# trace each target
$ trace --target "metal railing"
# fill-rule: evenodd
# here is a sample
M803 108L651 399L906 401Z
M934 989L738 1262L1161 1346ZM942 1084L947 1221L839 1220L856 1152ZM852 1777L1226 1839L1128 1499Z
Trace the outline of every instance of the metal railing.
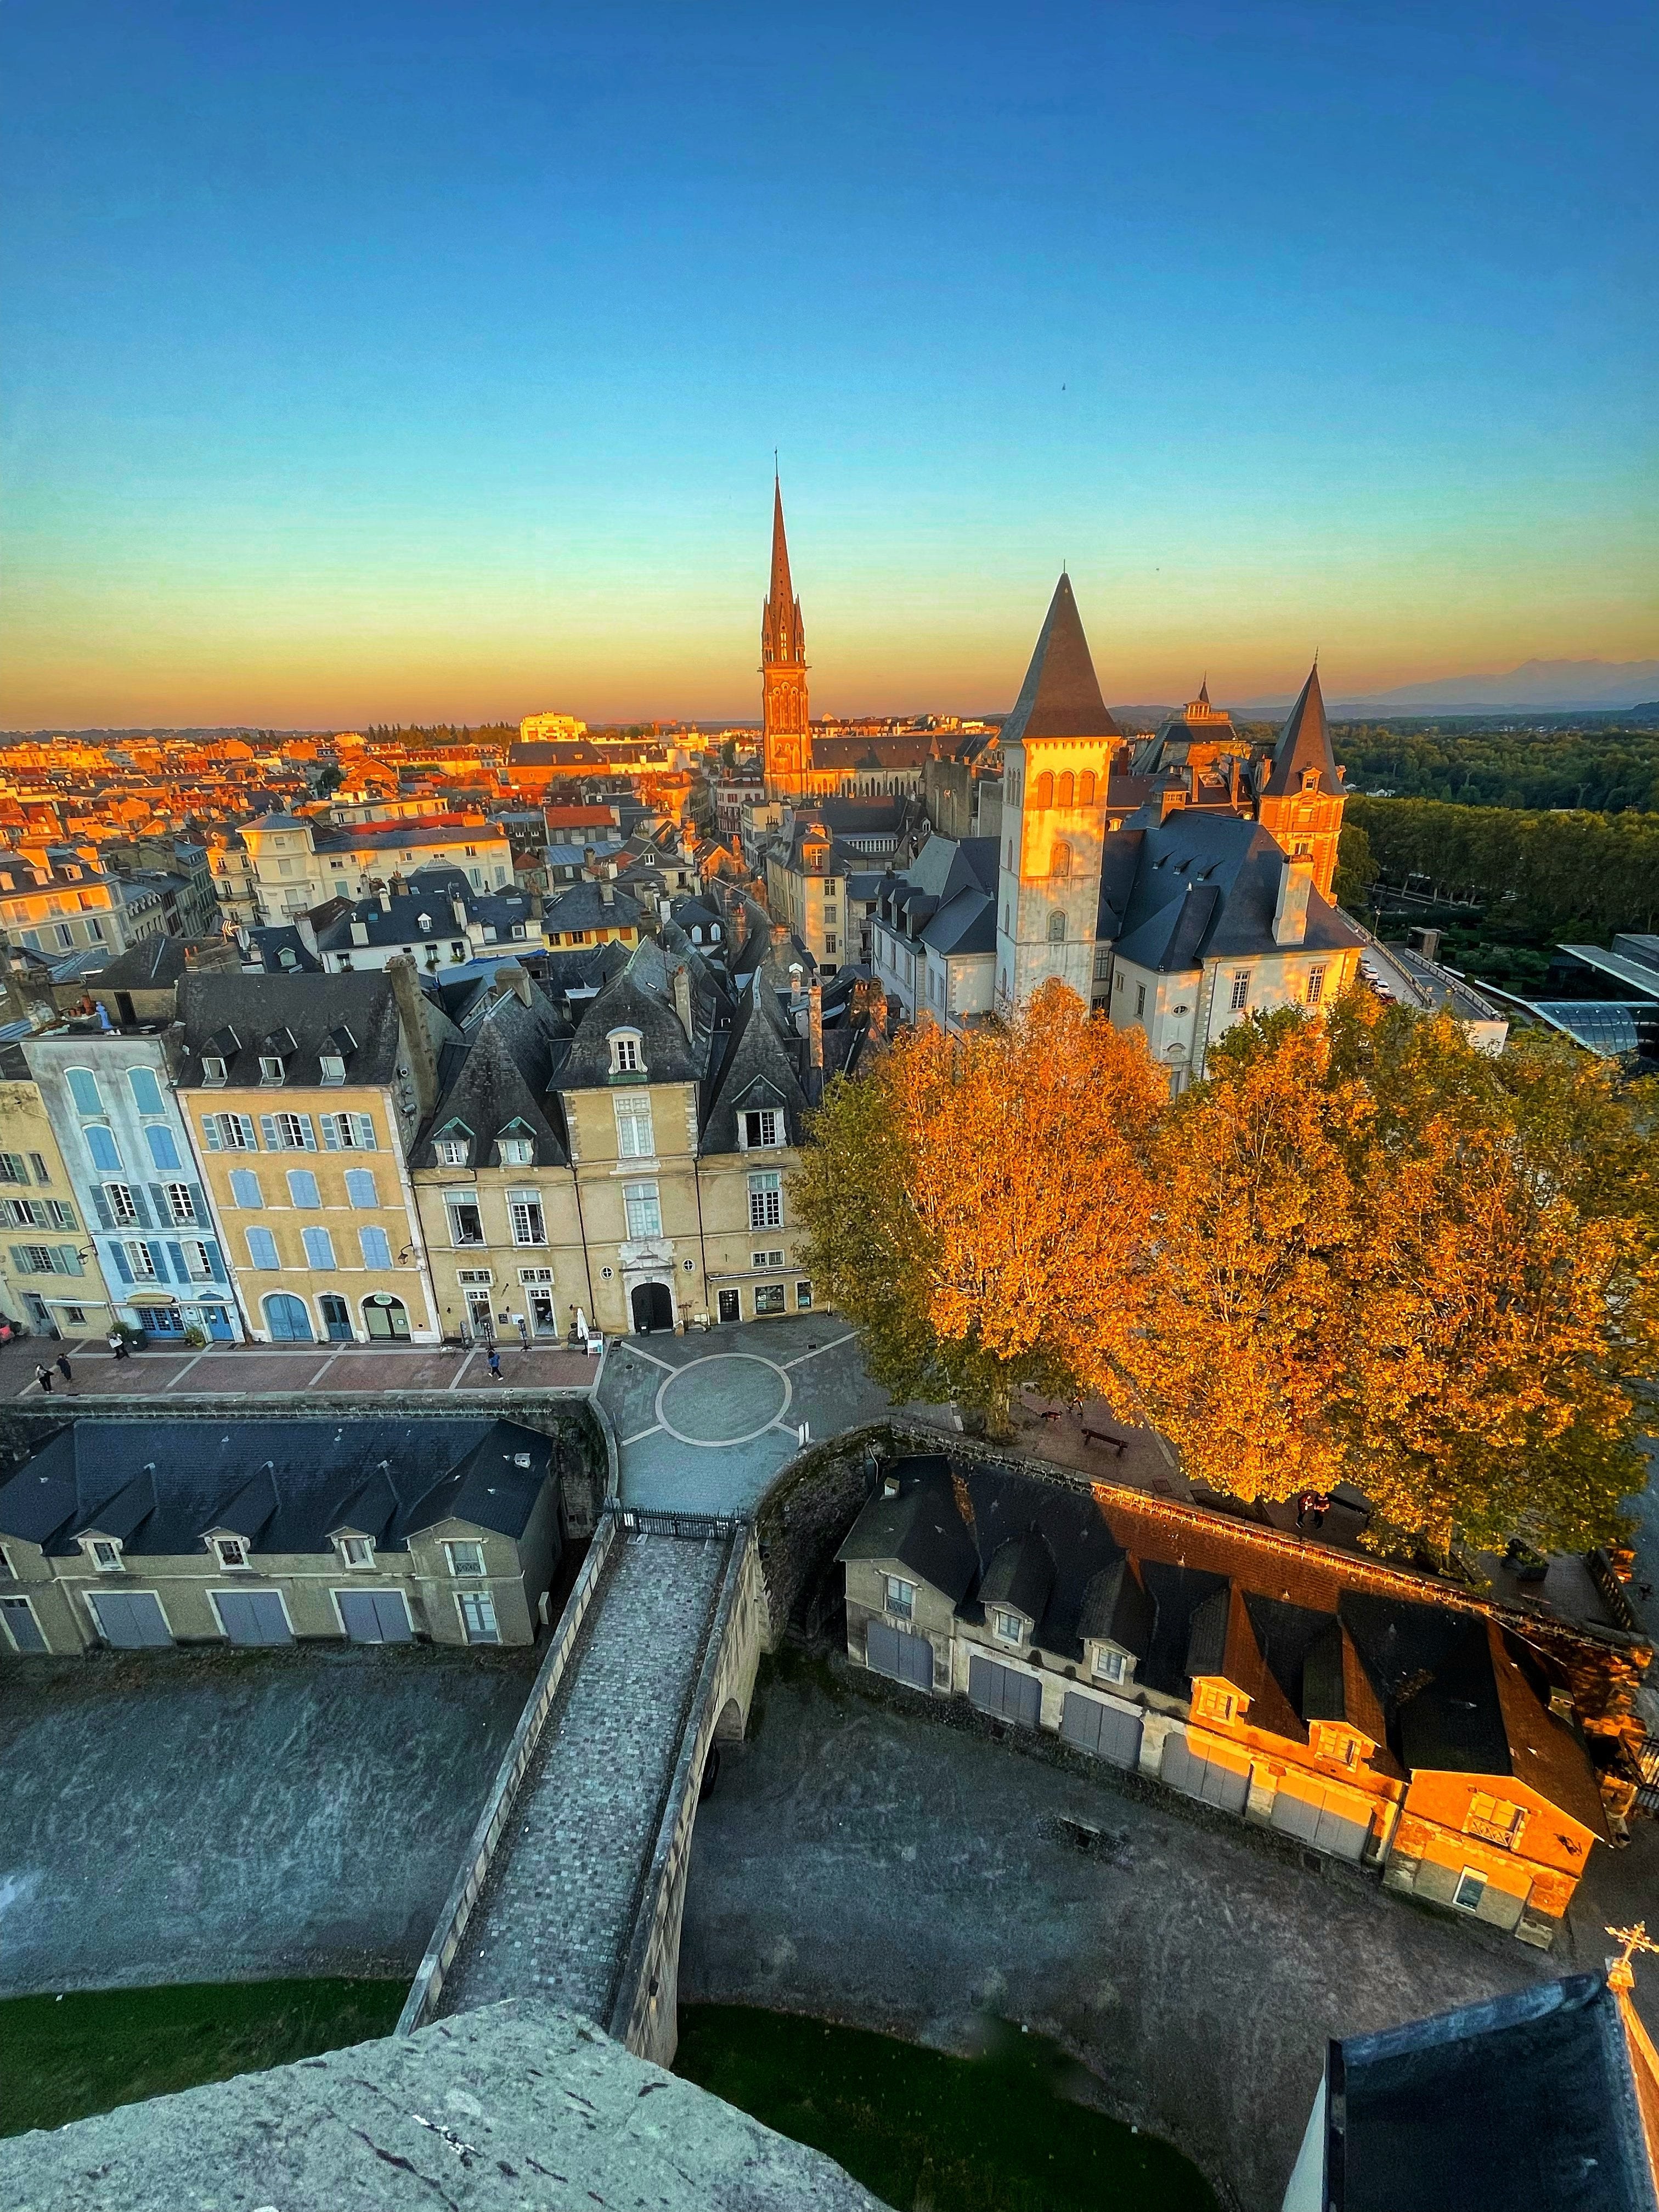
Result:
M624 1537L637 1534L665 1534L692 1540L721 1540L732 1536L748 1525L748 1516L738 1513L714 1514L666 1508L647 1508L625 1504L608 1500L604 1512L616 1520Z

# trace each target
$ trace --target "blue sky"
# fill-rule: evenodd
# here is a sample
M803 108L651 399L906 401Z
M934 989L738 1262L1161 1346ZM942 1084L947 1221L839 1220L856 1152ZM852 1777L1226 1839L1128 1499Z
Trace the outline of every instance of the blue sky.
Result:
M1652 389L1656 226L1649 113L1659 38L1647 7L969 5L704 6L110 6L15 0L1 24L5 349L0 520L9 616L0 720L8 724L226 720L348 726L369 719L752 713L773 447L779 447L818 709L997 706L1012 698L1060 560L1069 561L1109 697L1182 696L1201 672L1239 698L1291 688L1316 646L1338 692L1550 657L1636 659L1659 648Z

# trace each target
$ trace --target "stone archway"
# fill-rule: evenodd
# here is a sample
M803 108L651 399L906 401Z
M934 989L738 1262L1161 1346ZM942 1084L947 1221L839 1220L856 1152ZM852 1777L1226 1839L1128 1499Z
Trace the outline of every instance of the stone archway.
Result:
M674 1315L672 1292L667 1284L658 1279L635 1285L630 1294L631 1319L634 1334L672 1333L674 1326Z

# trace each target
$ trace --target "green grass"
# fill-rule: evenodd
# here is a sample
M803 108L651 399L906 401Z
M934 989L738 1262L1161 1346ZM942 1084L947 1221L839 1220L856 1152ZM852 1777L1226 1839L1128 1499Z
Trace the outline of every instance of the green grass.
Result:
M0 2136L58 2126L121 2105L282 2064L391 2033L407 1993L404 1983L377 1980L313 1979L189 1985L21 1997L0 2002Z
M1068 2093L1081 2070L1054 2045L999 2024L987 2056L961 2060L872 2033L743 2006L681 2007L677 2071L787 2136L824 2152L898 2212L1216 2212L1216 2199L1198 2171L1170 2146L1075 2102Z

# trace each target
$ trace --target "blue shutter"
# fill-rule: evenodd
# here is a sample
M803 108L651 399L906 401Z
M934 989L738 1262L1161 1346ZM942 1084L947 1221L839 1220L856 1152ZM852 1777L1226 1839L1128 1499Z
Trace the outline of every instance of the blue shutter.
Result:
M177 1170L181 1165L173 1133L166 1127L148 1127L145 1132L153 1165L161 1170Z
M92 1188L92 1194L96 1212L100 1224L106 1230L114 1226L112 1212L106 1194L101 1186L94 1185Z
M84 1271L78 1249L71 1244L55 1248L57 1257L62 1272L71 1276L82 1276Z
M155 1204L156 1225L163 1227L171 1225L171 1211L167 1200L164 1187L159 1184L149 1186Z
M90 1125L83 1132L89 1155L94 1164L100 1169L119 1170L122 1167L121 1156L114 1137L109 1129L100 1125Z
M205 1149L216 1152L222 1148L218 1116L215 1114L203 1116L202 1129Z
M335 1150L339 1149L338 1117L331 1114L321 1116L321 1121L324 1146L325 1149Z
M210 1240L206 1242L205 1248L213 1279L219 1283L228 1282L228 1276L216 1242Z
M11 1247L10 1253L12 1267L15 1273L24 1276L31 1272L27 1263L23 1248Z
M118 1242L110 1244L109 1251L118 1273L123 1282L130 1283L132 1279L131 1271L123 1246Z
M297 1117L301 1125L304 1149L315 1152L317 1146L312 1117L308 1115L301 1115Z
M279 1150L275 1115L263 1115L258 1117L260 1128L265 1149L271 1152Z
M137 1225L146 1228L153 1225L150 1221L143 1187L137 1185L129 1186L135 1211Z
M185 1265L181 1246L176 1243L169 1243L165 1249L170 1258L173 1271L174 1279L180 1284L187 1284L191 1279Z

